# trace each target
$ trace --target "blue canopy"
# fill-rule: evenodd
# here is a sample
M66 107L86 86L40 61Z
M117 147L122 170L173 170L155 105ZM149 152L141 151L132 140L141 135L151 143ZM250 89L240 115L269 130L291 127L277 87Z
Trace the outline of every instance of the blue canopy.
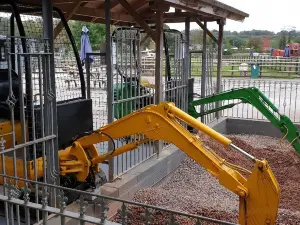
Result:
M290 49L289 45L287 45L284 50L284 57L290 57Z
M81 42L81 46L80 57L82 61L85 61L86 59L86 54L88 53L92 53L92 50L88 34L89 32L89 31L86 26L83 26L82 31ZM93 56L89 56L90 60L91 63L93 60Z

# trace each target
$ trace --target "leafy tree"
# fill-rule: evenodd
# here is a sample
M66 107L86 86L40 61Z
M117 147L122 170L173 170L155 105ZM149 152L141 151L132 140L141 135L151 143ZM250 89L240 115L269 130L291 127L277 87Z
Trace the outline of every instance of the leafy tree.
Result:
M287 41L286 39L286 35L282 34L284 35L281 35L279 42L279 47L280 49L284 49L286 45Z
M232 51L231 47L232 47L229 40L227 40L229 39L225 40L224 45L224 55L232 55ZM225 50L226 48L226 52Z
M69 24L70 28L75 40L78 49L80 49L81 36L82 32L82 27L85 25L89 30L89 37L93 51L96 50L98 50L100 48L100 44L104 39L105 41L105 25L103 24L90 23L78 21L70 21Z
M232 38L228 38L229 40L229 44L230 42L231 46L236 47L240 49L242 47L246 46L247 42L242 38L238 37L230 37Z
M190 33L190 43L193 44L198 44L202 43L203 38L203 34L202 30L198 29L193 29L195 30L191 30Z
M262 44L262 39L259 37L250 37L248 43L248 47L253 48L254 50L259 52L261 50Z

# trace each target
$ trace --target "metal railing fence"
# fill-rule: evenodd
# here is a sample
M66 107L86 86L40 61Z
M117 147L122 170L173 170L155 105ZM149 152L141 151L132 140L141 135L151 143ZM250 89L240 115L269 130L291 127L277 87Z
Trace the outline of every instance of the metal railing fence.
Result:
M85 67L87 90L87 96L93 100L93 124L94 129L98 129L108 123L108 108L110 104L113 109L113 116L115 120L119 119L154 102L155 91L154 87L142 86L140 82L142 71L140 65L140 61L138 57L140 36L139 30L128 28L119 28L114 31L112 38L113 48L112 56L113 68L113 91L114 97L113 102L107 102L107 98L108 94L106 89L107 81L105 58L105 53L89 53L87 58L92 57L92 63L87 59ZM172 68L169 74L169 80L163 78L163 100L174 102L176 106L186 111L187 109L187 74L184 73L185 60L183 56L183 45L185 44L180 35L176 34L169 34L174 36L174 53L170 60ZM114 158L112 163L108 168L106 164L101 167L108 176L109 171L113 171L113 177L115 178L132 168L138 165L156 154L154 143L150 142L142 145L137 149ZM115 146L120 147L128 142L142 138L141 136L136 137L130 136L115 141ZM108 151L108 143L102 143L97 145L99 152L103 153Z
M59 172L51 162L58 162L54 155L56 150L54 141L57 137L52 128L57 125L53 117L53 101L56 101L55 90L49 76L50 70L50 59L51 54L47 48L47 40L40 40L40 46L45 46L45 50L41 52L31 52L25 53L19 52L13 53L16 57L20 82L24 88L31 86L32 93L25 92L27 98L34 95L38 96L38 102L31 101L29 107L21 107L26 103L23 99L23 91L20 92L20 108L15 101L15 92L9 91L7 102L9 109L9 118L12 130L1 136L0 147L0 153L2 164L0 171L0 176L3 183L3 190L0 194L0 201L3 205L4 217L0 218L7 224L33 224L37 223L50 224L66 224L71 220L84 224L106 224L108 220L126 225L138 220L143 224L149 224L163 214L167 224L176 224L187 220L196 225L206 221L212 224L234 224L202 216L174 211L155 206L98 195L92 192L61 187L55 181L59 176ZM87 81L87 96L93 99L94 115L94 129L107 123L107 104L106 100L107 95L105 87L99 85L99 80L105 80L106 74L105 70L91 64L86 67L86 78L92 82ZM177 64L178 72L169 83L164 85L164 99L173 99L179 108L186 109L186 83L183 71L183 60ZM119 176L123 172L142 162L153 155L153 144L149 143L142 148L116 159L115 165L120 165L121 169L115 167L115 176ZM111 104L118 108L117 104L130 102L130 110L136 110L148 104L149 101L135 107L133 104L139 100L148 97L153 97L153 90L146 94L134 96L134 98L125 91L125 96L121 99L116 98ZM14 89L13 74L8 72L9 90ZM117 69L115 69L114 85L116 89L120 84ZM120 208L116 216L113 208L109 209L110 203L117 203ZM104 55L94 55L94 62L98 60L100 65L104 60ZM15 113L20 112L21 121L20 129L16 123ZM31 128L32 138L26 141L26 127ZM35 74L31 68L33 59L37 61L37 73ZM8 53L8 71L11 71L10 53ZM142 210L143 214L133 214L135 208ZM121 145L127 140L117 140L116 145ZM98 146L100 151L107 151L104 145ZM23 137L23 141L17 142L19 133ZM79 199L70 206L67 205L75 199ZM32 170L32 176L28 176L28 169ZM30 126L26 126L26 119ZM11 172L6 168L12 168ZM97 198L93 202L89 200ZM10 163L12 167L6 166ZM27 46L32 42L28 41ZM4 142L11 140L11 143ZM35 108L36 104L40 108Z
M298 123L300 122L300 110L299 97L298 97L300 90L300 81L294 80L266 80L238 79L224 78L222 81L222 90L227 91L236 88L240 88L255 87L262 91L279 110L280 114L284 114L290 118L293 122ZM238 104L232 108L224 110L222 115L226 117L252 119L265 120L266 118L255 108L249 104ZM201 82L200 78L196 78L194 88L195 86L195 93L201 94ZM207 91L206 96L216 93L214 87L211 89L206 89ZM224 104L237 103L241 100L231 100L229 101L224 101ZM215 108L215 104L208 104L206 110ZM214 114L210 114L212 119L206 119L207 123L208 123L214 119ZM200 108L196 110L200 112ZM213 83L215 84L215 80Z
M224 91L229 90L234 88L249 87L256 87L262 91L279 110L280 113L287 115L293 122L300 123L300 115L299 92L300 82L298 81L267 80L249 80L224 79L222 84ZM266 118L255 108L248 104L240 104L231 109L226 109L224 112L224 116L231 117L251 119L256 119L263 120ZM235 103L239 101L228 101L225 103Z
M9 181L16 177L0 174L8 181L5 186L7 195L0 194L0 201L5 204L8 210L6 216L7 224L31 224L35 223L34 217L36 212L40 215L40 219L39 223L46 224L68 224L73 222L83 224L95 224L102 225L111 223L116 225L120 224L124 225L136 223L138 220L138 224L155 224L156 220L165 221L165 224L172 225L179 224L182 222L186 222L197 225L202 224L207 224L214 225L218 224L229 225L238 225L234 223L199 215L175 211L157 206L106 196L90 192L67 188L36 181L29 181L35 186L39 186L42 191L41 199L37 204L31 201L33 190L25 186L21 190ZM57 193L58 201L57 206L50 206L49 191L51 188ZM78 200L68 207L67 203L68 199L65 195L72 192L74 196L78 196ZM18 178L18 182L28 182L27 179Z
M7 38L6 43L6 52L7 68L1 71L1 78L3 90L1 88L1 132L0 136L1 180L2 187L1 196L4 199L13 197L10 188L11 185L17 186L21 189L30 187L35 190L35 196L31 200L33 204L38 204L41 197L42 190L39 185L33 185L30 181L38 181L43 176L43 182L58 185L59 183L59 175L57 149L57 136L56 132L57 122L55 118L56 108L56 103L55 84L52 79L51 74L50 62L52 54L48 40L37 38L13 37L13 43L11 38ZM4 201L4 205L5 217L7 224L12 224L12 217L15 213L17 219L20 220L20 205L13 207ZM55 190L49 188L49 205L56 205L56 195ZM37 211L33 212L36 220L40 220L41 216ZM38 102L34 101L34 96L38 96ZM12 45L17 48L11 53ZM10 176L9 180L5 176Z
M250 77L251 71L251 65L259 65L258 72L258 77L271 78L295 78L299 77L300 73L300 58L296 57L287 58L281 57L236 57L227 57L223 58L222 63L223 64L222 69L222 77L238 77L245 76L245 74L240 72L239 68L242 63L248 64L247 69L248 67L247 76ZM202 72L202 58L191 54L191 76L196 77L201 76ZM213 68L213 76L216 77L217 59L214 58L212 66Z

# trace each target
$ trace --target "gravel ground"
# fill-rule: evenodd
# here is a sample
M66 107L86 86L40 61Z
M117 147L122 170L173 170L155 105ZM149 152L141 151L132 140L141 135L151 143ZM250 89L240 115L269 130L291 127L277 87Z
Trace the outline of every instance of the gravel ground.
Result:
M147 204L155 205L178 211L211 217L232 222L237 222L238 212L238 197L221 186L215 178L209 174L204 169L191 159L186 158L174 173L160 184L154 187L141 190L137 192L134 198L135 201ZM242 135L234 135L228 137L238 146L260 159L267 159L279 183L281 190L280 206L277 224L284 225L300 225L300 213L299 209L300 203L300 158L288 142L283 142L281 147L279 139L264 136ZM252 163L238 153L230 149L227 149L203 135L199 134L205 145L213 150L219 155L223 157L232 163L243 166L244 168L251 169ZM132 214L129 216L130 224L143 224L140 215L144 209L137 207L131 207L130 210ZM160 212L154 212L155 215L153 224L163 224L168 215ZM175 217L182 224L196 224L193 220L181 217ZM118 221L118 215L115 220Z

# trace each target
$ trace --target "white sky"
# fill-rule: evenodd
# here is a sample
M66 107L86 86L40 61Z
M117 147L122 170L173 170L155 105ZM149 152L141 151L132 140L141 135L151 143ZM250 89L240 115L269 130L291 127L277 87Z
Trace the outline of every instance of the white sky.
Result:
M300 0L235 0L219 0L219 1L229 5L245 12L250 15L243 23L230 20L227 20L225 30L236 31L250 30L254 29L261 30L268 30L276 32L280 31L282 28L291 26L297 28L295 29L300 30ZM168 24L171 28L179 30L184 30L184 24L183 23L179 24ZM216 22L207 24L210 29L217 29ZM200 27L195 23L191 23L191 29L197 29Z

